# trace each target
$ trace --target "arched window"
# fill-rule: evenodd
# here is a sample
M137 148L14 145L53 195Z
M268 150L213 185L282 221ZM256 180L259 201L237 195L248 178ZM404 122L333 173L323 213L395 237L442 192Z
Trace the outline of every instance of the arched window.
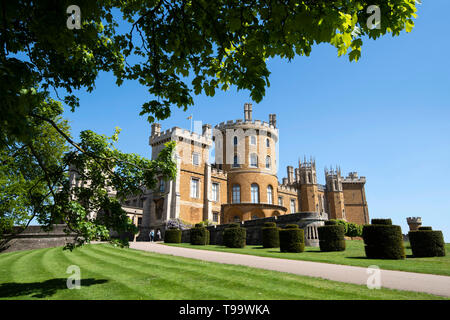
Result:
M267 137L266 142L266 147L268 147L269 149L270 145L270 141Z
M290 204L290 210L291 212L289 213L295 213L296 209L295 211L295 200L293 199L291 199Z
M250 144L252 145L256 145L256 136L250 136Z
M257 167L258 165L258 160L257 155L256 153L252 153L250 156L250 166L253 167Z
M240 203L240 186L238 185L233 185L232 190L232 203Z
M238 144L238 139L235 135L234 139L233 143L234 141L234 146L237 146Z
M259 186L256 184L252 184L251 187L251 202L254 203L259 203Z
M266 168L270 169L271 165L271 158L270 156L266 156Z
M269 204L273 204L273 187L270 185L268 185L267 190L267 203Z

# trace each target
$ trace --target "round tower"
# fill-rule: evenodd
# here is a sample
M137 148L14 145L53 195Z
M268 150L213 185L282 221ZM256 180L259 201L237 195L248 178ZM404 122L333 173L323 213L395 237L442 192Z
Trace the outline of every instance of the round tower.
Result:
M219 124L214 129L213 135L215 143L215 163L227 173L228 185L228 202L224 207L224 221L227 222L248 220L282 214L286 211L285 207L276 205L278 183L277 174L277 154L278 130L276 126L276 114L269 115L269 122L257 120L252 120L252 105L247 102L244 106L244 120L240 119Z

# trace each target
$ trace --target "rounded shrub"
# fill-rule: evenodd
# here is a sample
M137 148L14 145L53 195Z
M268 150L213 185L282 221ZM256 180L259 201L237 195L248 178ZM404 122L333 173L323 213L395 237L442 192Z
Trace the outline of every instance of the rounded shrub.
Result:
M264 248L276 248L280 246L279 237L279 230L276 226L276 223L270 222L266 222L263 227L262 230L262 243Z
M362 235L365 246L365 251L367 258L374 259L404 259L406 256L403 241L403 237L400 226L394 225L373 224L364 226Z
M415 231L409 231L408 235L412 251L414 257L424 257L445 256L445 245L443 235L441 231L436 231L427 229L423 230L419 230Z
M326 222L325 220L325 225L327 226L336 225L338 224L336 220L327 220Z
M362 235L362 226L355 223L348 223L347 226L347 231L345 235L351 237L361 237Z
M283 229L279 229L280 252L303 252L305 245L304 234L304 230L299 228L298 225L288 225Z
M181 243L182 231L179 229L167 229L165 232L164 238L164 242L167 243Z
M432 230L432 227L428 226L422 226L421 228L420 226L418 230Z
M334 251L344 251L346 247L345 237L345 228L341 225L327 225L318 227L319 242L320 250L325 252Z
M192 228L190 231L190 243L193 245L208 245L210 236L209 232L203 225L204 224L196 224L196 227ZM197 225L201 225L202 226L197 227Z
M223 231L223 242L224 246L231 248L241 248L245 247L246 243L246 229L242 228L238 225L235 226L227 228Z
M392 220L390 219L371 219L371 224L374 225L392 225Z

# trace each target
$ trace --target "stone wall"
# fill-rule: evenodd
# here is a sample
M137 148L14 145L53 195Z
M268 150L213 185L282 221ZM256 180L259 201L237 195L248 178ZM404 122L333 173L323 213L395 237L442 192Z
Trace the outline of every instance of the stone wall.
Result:
M317 230L318 226L324 225L324 221L327 220L327 217L321 216L317 213L313 212L302 212L300 213L288 214L284 215L258 219L245 221L241 222L241 227L245 227L247 236L246 243L248 245L262 245L262 235L261 230L265 222L274 222L281 228L288 224L296 224L305 231L305 242L306 246L319 246L319 242ZM229 227L229 224L224 224L220 225L207 227L210 233L210 244L214 245L222 245L223 243L222 235L225 228ZM190 242L190 230L184 230L182 233L182 242Z
M49 232L45 232L40 226L30 226L25 229L22 233L18 234L15 238L11 240L6 244L5 248L0 248L0 252L9 252L23 250L27 250L43 248L55 247L64 245L68 242L73 241L74 237L75 236L66 234L63 230L66 225L55 225L53 229Z

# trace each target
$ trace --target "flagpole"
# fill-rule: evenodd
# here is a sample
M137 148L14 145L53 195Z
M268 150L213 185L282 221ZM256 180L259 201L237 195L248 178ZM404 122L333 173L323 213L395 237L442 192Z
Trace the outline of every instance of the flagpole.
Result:
M190 115L191 127L190 131L192 132L192 127L193 121L192 114Z

